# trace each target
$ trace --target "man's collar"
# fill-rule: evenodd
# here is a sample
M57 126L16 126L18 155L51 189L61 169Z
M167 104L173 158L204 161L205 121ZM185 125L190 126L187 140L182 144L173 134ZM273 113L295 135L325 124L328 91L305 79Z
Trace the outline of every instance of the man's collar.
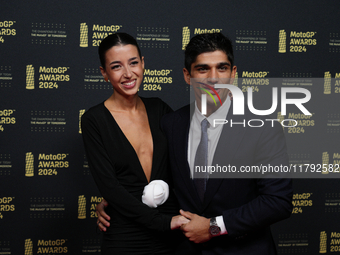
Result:
M194 105L195 109L193 118L194 117L200 124L202 120L206 118L207 119L209 123L211 128L214 128L213 122L214 124L214 119L225 119L227 115L230 108L231 102L230 97L228 96L221 106L214 112L208 117L207 117L201 113L197 106L196 100Z

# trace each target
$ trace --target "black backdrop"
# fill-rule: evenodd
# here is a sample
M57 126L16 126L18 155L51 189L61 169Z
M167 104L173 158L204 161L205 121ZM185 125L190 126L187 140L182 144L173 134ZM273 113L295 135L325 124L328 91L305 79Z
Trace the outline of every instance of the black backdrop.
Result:
M129 33L137 38L145 58L146 70L140 95L147 97L160 97L175 110L189 102L190 87L184 83L182 74L183 62L183 49L190 38L197 33L220 31L232 39L234 46L239 88L246 90L247 86L253 86L255 103L265 108L271 105L263 88L272 86L270 78L279 78L291 87L303 87L311 91L312 97L306 106L312 113L311 117L302 116L297 108L290 107L286 116L280 116L279 107L274 116L280 119L297 119L297 127L284 128L291 163L299 167L303 164L328 164L339 164L340 158L339 138L340 126L339 100L340 94L340 21L338 1L114 1L2 1L0 5L0 228L0 254L53 254L58 253L81 254L100 254L100 237L95 230L95 206L101 199L88 168L81 137L80 118L86 109L105 100L112 92L111 85L103 81L100 74L97 47L101 39L109 33L117 31ZM336 173L320 174L294 180L294 209L291 218L272 227L279 254L297 254L340 253L340 182Z

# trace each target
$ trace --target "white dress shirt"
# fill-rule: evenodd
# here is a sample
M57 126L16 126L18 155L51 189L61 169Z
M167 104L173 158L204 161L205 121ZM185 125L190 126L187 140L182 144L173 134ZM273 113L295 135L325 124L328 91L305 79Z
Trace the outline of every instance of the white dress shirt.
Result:
M228 95L224 103L215 112L210 115L207 119L210 124L207 131L208 135L208 166L211 166L217 145L224 125L216 125L214 128L214 119L225 119L228 113L230 107L231 101ZM195 102L195 110L191 121L189 130L188 147L188 161L190 169L191 174L191 178L193 178L194 168L194 162L197 148L200 142L201 136L201 121L207 117L202 115ZM223 220L223 216L217 216L216 221L221 230L221 234L228 234Z

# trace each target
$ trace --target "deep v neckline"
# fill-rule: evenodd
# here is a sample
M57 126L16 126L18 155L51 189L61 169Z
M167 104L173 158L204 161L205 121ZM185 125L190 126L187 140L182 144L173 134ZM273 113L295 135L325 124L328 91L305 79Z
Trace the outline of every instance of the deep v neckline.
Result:
M149 183L151 182L153 178L154 162L155 147L154 138L153 129L151 126L151 124L149 114L149 108L142 97L139 98L142 100L142 101L146 110L147 118L152 140L153 149L152 158L151 170L150 175L150 181L148 181L148 179L143 168L137 153L135 149L132 145L131 143L122 130L115 118L110 111L105 105L104 102L102 103L107 112L111 117L116 126L121 134L129 145L130 148L132 149L137 160L141 170L146 182Z

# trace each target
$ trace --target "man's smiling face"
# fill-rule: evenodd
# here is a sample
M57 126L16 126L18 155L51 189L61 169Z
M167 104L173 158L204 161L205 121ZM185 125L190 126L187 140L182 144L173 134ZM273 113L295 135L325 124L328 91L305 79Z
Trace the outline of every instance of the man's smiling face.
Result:
M237 68L234 65L232 68L230 62L226 53L220 50L209 52L205 52L198 55L195 61L191 64L191 68L190 72L185 68L183 69L184 77L186 83L193 86L196 102L200 110L201 102L201 95L207 93L201 88L208 90L214 97L217 102L220 101L210 87L214 87L215 84L230 84L230 78L235 78ZM228 96L229 90L227 89L215 89L223 103ZM220 106L219 102L216 107L214 100L209 96L207 96L207 100L208 108L213 109L214 112ZM199 80L199 82L191 82L190 78L194 78Z

